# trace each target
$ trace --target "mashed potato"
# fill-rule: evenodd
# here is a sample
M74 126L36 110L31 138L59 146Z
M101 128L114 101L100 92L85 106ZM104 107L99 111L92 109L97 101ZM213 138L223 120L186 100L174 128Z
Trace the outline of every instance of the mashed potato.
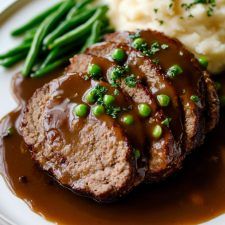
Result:
M134 30L138 28L143 29L149 28L163 32L167 35L178 39L191 51L198 57L200 55L206 55L209 61L209 70L214 73L218 73L225 70L225 0L216 0L216 6L212 6L211 4L204 4L200 3L193 5L190 9L180 6L184 3L189 4L195 0L104 0L104 2L108 3L110 7L110 15L112 22L118 30ZM209 11L211 5L212 10ZM212 16L207 15L208 13Z

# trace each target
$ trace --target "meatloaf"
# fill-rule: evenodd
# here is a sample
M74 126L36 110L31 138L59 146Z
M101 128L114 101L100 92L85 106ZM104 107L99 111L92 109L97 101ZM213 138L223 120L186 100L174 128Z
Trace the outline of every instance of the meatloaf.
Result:
M108 202L121 197L143 182L157 182L176 172L181 167L186 155L203 143L206 134L215 127L219 119L219 103L215 85L206 69L202 67L192 54L187 51L177 40L171 39L158 32L147 30L134 32L117 32L106 36L104 42L92 46L86 50L85 54L78 54L73 57L63 76L52 81L36 91L23 111L20 128L23 137L30 150L32 157L42 169L46 171L62 185L81 195L87 196L97 201Z

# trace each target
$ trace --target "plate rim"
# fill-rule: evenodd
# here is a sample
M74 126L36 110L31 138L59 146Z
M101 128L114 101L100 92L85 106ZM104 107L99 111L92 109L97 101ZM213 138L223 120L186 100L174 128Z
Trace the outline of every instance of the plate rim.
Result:
M12 2L0 11L0 25L1 25L6 22L6 21L12 14L16 13L16 11L21 9L24 5L30 2L30 0L13 0Z
M13 0L13 1L0 11L0 26L6 22L9 17L13 15L27 4L32 2L32 0ZM0 225L16 225L15 223L11 221L7 218L0 212ZM217 219L222 216L225 215L225 213L224 213L210 220L199 224L205 225L209 223L209 225L213 225L214 224L214 220ZM12 193L14 195L20 199L10 188L3 176L0 174L1 177L3 178L6 185L10 190ZM29 207L31 211L40 216L40 214L36 213ZM46 220L46 222L50 222L53 223L50 221ZM15 101L14 95L13 98ZM0 118L1 120L3 117ZM24 201L23 199L20 200ZM27 205L26 201L25 204ZM17 108L16 106L15 110ZM43 216L42 218L44 218ZM17 102L16 103L17 105Z
M12 0L9 4L2 9L0 9L0 26L7 22L8 19L18 11L28 4L32 2L32 0ZM9 219L0 212L0 225L17 225ZM0 173L0 177L4 180L6 186L14 196L21 200L28 206L30 210L39 216L42 216L39 214L34 212L24 200L20 198L13 192L8 183ZM12 110L16 110L18 106L18 102L16 100L14 96L12 96L12 97L16 103L16 107ZM1 121L6 115L4 115L4 116L0 118ZM45 220L47 221L45 222L51 222L49 221ZM45 218L43 217L42 217L43 219Z

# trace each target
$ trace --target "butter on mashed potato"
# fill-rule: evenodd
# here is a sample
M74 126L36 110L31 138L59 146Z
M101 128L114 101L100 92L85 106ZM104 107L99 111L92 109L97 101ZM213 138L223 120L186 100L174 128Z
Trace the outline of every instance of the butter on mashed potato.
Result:
M205 55L209 61L209 65L208 69L213 73L218 73L225 70L225 0L104 0L110 7L110 12L109 12L112 22L117 30L128 30L145 29L149 28L163 32L170 37L174 37L181 41L186 47L198 57L201 55ZM197 4L189 4L194 2Z

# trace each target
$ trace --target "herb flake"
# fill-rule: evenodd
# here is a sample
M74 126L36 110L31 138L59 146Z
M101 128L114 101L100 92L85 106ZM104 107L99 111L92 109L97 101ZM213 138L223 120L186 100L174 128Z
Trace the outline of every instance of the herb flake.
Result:
M129 76L125 78L125 82L128 87L132 88L136 87L137 81L137 80L136 76L132 74L132 75Z

